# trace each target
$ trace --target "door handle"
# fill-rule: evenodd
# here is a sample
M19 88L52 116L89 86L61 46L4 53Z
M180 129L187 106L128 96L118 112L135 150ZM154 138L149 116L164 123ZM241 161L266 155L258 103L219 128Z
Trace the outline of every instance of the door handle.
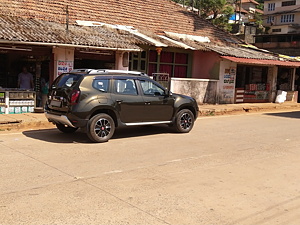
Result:
M116 100L117 103L120 104L124 101L121 100Z

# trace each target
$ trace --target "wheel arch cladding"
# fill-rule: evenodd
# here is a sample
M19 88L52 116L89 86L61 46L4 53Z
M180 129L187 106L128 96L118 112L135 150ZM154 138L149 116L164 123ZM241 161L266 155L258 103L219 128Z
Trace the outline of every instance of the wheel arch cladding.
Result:
M94 111L91 115L89 119L90 119L94 116L98 114L103 113L107 114L112 117L113 121L114 119L115 127L119 126L118 125L118 122L116 113L111 109L98 109Z

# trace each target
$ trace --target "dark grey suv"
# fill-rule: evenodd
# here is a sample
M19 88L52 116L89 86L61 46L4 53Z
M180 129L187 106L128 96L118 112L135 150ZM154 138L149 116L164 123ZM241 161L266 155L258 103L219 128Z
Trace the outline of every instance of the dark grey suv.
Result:
M196 102L193 98L186 96L172 93L143 73L130 71L112 70L105 70L77 69L59 76L53 83L50 89L48 101L45 106L45 114L49 121L54 123L61 132L68 133L74 132L79 128L85 131L90 139L94 142L107 142L113 135L116 127L141 125L168 124L173 127L179 132L186 133L190 131L198 114L198 107Z

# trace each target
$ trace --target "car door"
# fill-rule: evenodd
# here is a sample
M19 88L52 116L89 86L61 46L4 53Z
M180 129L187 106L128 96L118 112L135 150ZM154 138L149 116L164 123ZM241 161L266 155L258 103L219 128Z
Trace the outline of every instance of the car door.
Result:
M142 122L142 115L144 111L144 107L145 105L143 97L140 94L137 89L137 87L135 79L118 78L114 78L113 83L113 88L114 90L112 94L111 93L112 98L115 103L115 107L119 114L120 118L120 120L124 123L135 123Z
M145 110L143 116L143 121L146 122L150 122L171 121L172 119L174 107L174 98L171 96L167 94L167 90L163 88L154 82L154 81L146 79L139 79L139 82L141 90L145 104Z

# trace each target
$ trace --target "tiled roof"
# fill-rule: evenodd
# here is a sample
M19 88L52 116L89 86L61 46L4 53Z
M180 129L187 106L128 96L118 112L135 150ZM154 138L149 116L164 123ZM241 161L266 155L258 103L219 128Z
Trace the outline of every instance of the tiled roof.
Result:
M235 12L239 12L247 14L249 14L249 12L243 8L240 8L238 5L235 9Z
M255 11L256 12L262 14L264 14L264 11L256 8Z
M74 45L78 45L108 48L134 49L139 50L140 48L135 44L141 44L145 43L134 38L133 35L126 33L119 33L115 30L111 30L100 27L85 27L70 25L69 26L68 32L66 32L66 25L58 23L41 20L9 16L0 15L0 38L3 41L27 42L50 43L54 43Z
M279 57L267 51L255 48L256 47L250 48L242 47L220 46L214 46L210 45L212 46L205 46L212 51L216 52L221 55L224 56L230 56L242 58L255 59L274 60L279 60Z
M179 6L170 0L71 0L1 0L0 9L0 39L8 40L31 41L43 43L62 43L66 44L129 49L138 49L137 44L154 45L149 40L138 37L126 31L115 29L110 29L104 26L96 27L82 27L76 26L76 20L95 21L108 24L117 24L121 25L132 26L137 29L142 33L170 47L193 49L205 51L213 51L225 56L231 56L243 58L278 60L278 57L271 53L258 50L241 47L237 47L243 43L240 39L216 27L207 21ZM169 33L186 34L197 37L197 36L208 37L211 43L202 43L196 40L170 36ZM65 31L66 14L66 6L68 6L70 27L68 36ZM166 39L158 36L156 34L163 35L171 39ZM184 45L177 43L182 42Z
M69 22L75 24L75 20L80 20L97 21L110 24L128 25L157 32L168 31L178 33L203 36L209 37L212 42L226 42L223 38L234 38L237 42L241 42L239 39L218 28L199 16L179 6L171 0L83 0L20 0L16 1L8 0L1 0L0 13L8 14L25 17L29 17L62 23L66 22L66 8L68 5L69 17Z

